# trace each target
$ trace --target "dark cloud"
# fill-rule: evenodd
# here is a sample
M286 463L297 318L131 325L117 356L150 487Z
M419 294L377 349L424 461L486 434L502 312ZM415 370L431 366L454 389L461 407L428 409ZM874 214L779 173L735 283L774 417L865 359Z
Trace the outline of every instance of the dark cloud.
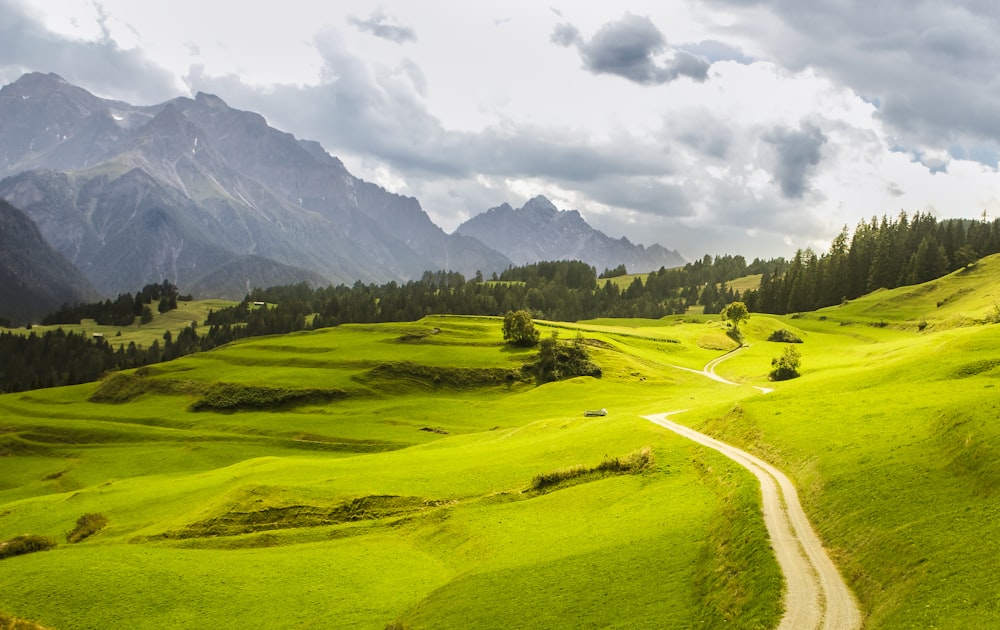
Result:
M400 43L404 43L408 41L416 41L416 33L412 28L398 25L395 20L389 17L380 9L371 14L367 19L363 20L355 16L349 16L346 21L361 31L368 32L377 37Z
M162 101L177 95L178 85L167 71L146 59L139 50L122 50L106 35L97 42L70 41L51 34L18 3L11 0L0 0L0 72L5 80L13 80L26 71L52 72L101 96L116 98L138 104L147 104Z
M775 177L779 184L783 195L788 198L798 199L803 197L807 189L807 176L821 160L821 148L827 140L820 128L810 123L803 123L799 129L778 128L764 135L763 139L774 147L776 155L774 170Z
M910 2L906 0L850 1L833 3L806 3L795 0L757 0L735 28L759 42L774 61L793 70L815 68L848 86L871 102L880 104L878 114L904 146L991 145L993 150L978 154L995 167L992 156L1000 146L1000 83L994 79L1000 75L1000 3L975 0L957 0L950 2ZM708 0L737 14L748 6L744 0ZM770 13L772 19L760 19Z
M576 46L587 69L594 74L614 74L643 85L659 85L682 77L687 77L697 81L705 81L710 64L706 59L691 52L671 48L663 35L649 18L626 14L620 20L603 25L588 41L584 40L575 27L566 23L557 25L551 37L553 42L563 46Z

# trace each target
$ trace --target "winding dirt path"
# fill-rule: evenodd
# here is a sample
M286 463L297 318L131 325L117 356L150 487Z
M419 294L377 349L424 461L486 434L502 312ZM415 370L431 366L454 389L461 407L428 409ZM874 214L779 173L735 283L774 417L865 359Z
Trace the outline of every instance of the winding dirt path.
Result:
M785 579L786 587L784 598L785 611L778 628L782 630L854 630L861 627L861 614L853 595L827 554L800 504L795 487L784 474L767 462L749 453L670 420L669 416L684 412L680 410L643 417L654 423L689 439L714 449L745 467L758 478L761 486L763 515L772 546ZM714 374L714 367L737 351L735 351L709 363L701 373L707 377L731 385L735 384Z
M715 369L719 364L735 355L737 353L750 346L742 345L739 347L730 351L711 361L701 370L697 370L675 365L671 365L671 367L701 375L726 385L737 385L739 384L728 380L723 377L716 374Z

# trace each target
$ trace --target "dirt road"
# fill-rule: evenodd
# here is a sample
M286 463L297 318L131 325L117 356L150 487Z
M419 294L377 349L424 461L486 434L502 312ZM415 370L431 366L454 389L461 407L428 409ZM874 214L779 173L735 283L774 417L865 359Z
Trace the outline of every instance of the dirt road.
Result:
M861 627L861 615L852 593L827 555L800 505L795 488L785 475L766 462L744 451L672 421L667 417L684 411L674 411L649 416L645 418L680 435L716 450L750 470L760 481L762 493L764 519L774 551L786 582L786 590L784 599L785 611L778 628L784 630L824 629L829 630L852 630Z
M723 377L716 374L715 369L719 364L728 359L748 346L741 345L741 346L711 361L701 370L697 370L680 366L673 365L671 367L701 375L726 385L737 385L739 384L728 380Z

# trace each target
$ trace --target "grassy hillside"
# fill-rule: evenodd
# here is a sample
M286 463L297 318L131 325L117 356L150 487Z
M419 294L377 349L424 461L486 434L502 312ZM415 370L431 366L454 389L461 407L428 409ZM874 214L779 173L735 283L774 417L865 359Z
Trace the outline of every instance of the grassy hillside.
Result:
M936 329L970 325L990 320L995 321L1000 313L1000 256L995 255L983 259L971 267L923 284L878 291L840 306L827 308L816 311L815 317L827 317L846 325L853 323L889 323L899 326Z
M735 346L716 316L539 324L543 335L583 336L605 375L537 386L517 371L532 352L503 346L498 319L435 316L412 324L353 326L246 341L92 384L0 396L0 541L31 533L57 539L56 549L0 560L0 612L55 628L201 626L412 628L503 627L772 627L780 615L781 580L767 544L752 478L734 464L639 418L644 414L685 409L674 418L769 458L792 477L814 524L860 599L868 628L992 628L1000 625L1000 583L992 566L1000 555L998 385L1000 374L1000 326L990 324L1000 282L1000 257L925 285L883 291L835 308L784 317L752 315L743 332L749 345L717 368L740 386L723 385L690 372ZM766 340L781 327L801 337L802 377L770 384L767 371L786 345ZM106 516L107 526L79 543L65 542L77 519L92 512ZM582 411L603 406L609 415L585 419Z
M698 364L717 354L687 341L695 335L592 326L584 333L606 375L535 387L517 372L532 352L505 347L497 319L437 317L406 325L353 326L249 341L91 384L1 397L0 541L27 533L51 537L61 544L52 550L0 560L3 611L53 627L322 626L381 628L394 621L409 627L579 627L582 610L595 627L714 626L730 618L750 627L777 619L781 581L769 552L751 478L728 461L694 447L639 418L652 401L714 389L696 376L666 368L664 360ZM79 517L103 514L108 526L78 544L64 542ZM610 409L606 418L583 418L585 408ZM564 480L533 490L538 476ZM624 464L619 475L600 470L616 460ZM558 324L542 333L576 334Z
M169 331L175 338L183 328L190 326L193 321L200 325L204 322L210 310L217 310L234 305L235 302L220 300L197 300L188 302L180 302L177 309L162 313L156 313L155 303L153 307L153 320L146 324L140 324L137 316L132 326L100 326L92 320L84 320L78 324L67 324L48 326L35 325L29 331L23 328L3 329L22 334L28 334L32 331L40 334L46 331L61 328L65 331L86 335L101 334L115 349L121 344L127 346L133 341L138 346L147 348L157 339L162 345L164 332Z

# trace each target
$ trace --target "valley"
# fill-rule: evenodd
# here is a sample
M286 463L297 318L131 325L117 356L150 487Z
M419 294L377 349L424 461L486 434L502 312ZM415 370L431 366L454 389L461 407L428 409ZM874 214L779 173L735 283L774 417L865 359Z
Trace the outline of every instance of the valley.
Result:
M704 378L702 367L737 346L715 315L535 322L541 334L569 341L578 334L603 374L540 385L518 374L536 352L503 344L499 317L429 316L412 323L355 324L245 340L164 363L116 373L97 383L0 395L0 541L28 533L55 539L55 549L0 559L0 612L55 628L267 625L375 628L523 627L775 627L783 615L783 578L768 541L756 479L737 464L644 419L649 414L686 409L671 419L740 448L776 466L791 479L821 541L856 597L865 628L943 627L992 628L1000 621L1000 600L992 564L997 555L996 458L1000 328L991 323L1000 262L996 256L927 284L882 291L822 310L776 316L753 313L742 329L746 346L713 369L726 383ZM772 384L767 372L786 344L766 340L779 328L801 337L802 377ZM107 526L77 543L65 536L86 513L106 516ZM585 417L584 410L602 408L607 416Z

